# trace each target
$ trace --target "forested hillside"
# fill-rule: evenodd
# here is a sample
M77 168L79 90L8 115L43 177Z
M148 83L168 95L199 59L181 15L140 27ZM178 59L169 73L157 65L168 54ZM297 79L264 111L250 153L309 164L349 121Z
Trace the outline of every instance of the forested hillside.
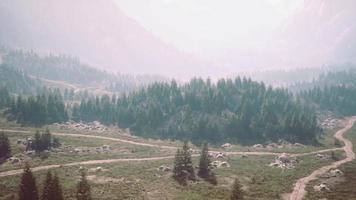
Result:
M356 86L356 68L355 66L350 64L350 65L343 66L339 66L339 68L335 71L331 71L324 73L322 73L316 78L311 81L308 81L298 82L289 86L289 90L296 92L299 92L311 89L318 87L322 88L326 86L337 86L341 85Z
M109 73L92 67L88 65L81 63L79 59L63 55L49 55L41 56L34 51L14 50L4 47L0 48L0 53L2 56L3 63L12 68L12 70L16 70L35 77L47 79L53 81L62 81L79 86L92 87L96 87L109 90L109 91L119 93L126 93L137 90L141 87L146 86L156 81L165 81L164 77L149 75L143 75L139 76Z
M119 98L106 96L82 101L80 105L73 107L73 119L78 120L90 121L97 120L107 124L116 124L125 128L130 127L137 135L149 137L180 139L188 139L198 144L205 140L212 143L233 142L244 143L272 141L283 139L293 142L313 142L319 132L314 112L298 101L286 89L274 89L267 87L262 83L258 83L245 78L239 78L233 79L221 79L214 85L210 80L194 79L185 85L179 86L174 80L171 84L163 83L157 83L130 95Z
M300 92L301 98L305 99L306 103L313 106L317 109L331 111L339 115L345 116L356 115L356 68L352 68L342 71L334 72L330 72L326 74L320 75L320 77L312 82L304 85L305 89Z
M6 64L1 64L0 67L0 88L5 87L11 92L13 93L24 94L32 94L36 92L37 88L41 86L40 82L33 79L32 79L28 76L22 71L18 69L14 69L14 68Z

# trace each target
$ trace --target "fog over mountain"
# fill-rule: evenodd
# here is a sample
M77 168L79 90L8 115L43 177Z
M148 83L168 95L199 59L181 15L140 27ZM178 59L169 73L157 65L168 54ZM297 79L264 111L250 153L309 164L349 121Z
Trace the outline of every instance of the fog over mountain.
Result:
M313 67L318 67L332 63L356 62L356 26L354 22L356 18L356 1L350 0L343 0L339 1L325 0L306 1L302 2L272 28L267 26L261 28L260 34L252 34L244 39L244 43L228 43L229 39L234 40L242 35L248 35L250 29L254 25L242 24L243 19L234 19L232 14L229 19L217 18L216 23L224 24L219 32L221 35L211 43L222 48L213 56L199 53L193 49L189 51L176 45L175 41L164 38L156 30L151 30L144 20L131 12L125 6L121 9L119 4L126 5L124 0L113 1L89 0L60 0L1 0L0 5L0 44L18 48L34 49L43 52L62 53L77 56L83 61L104 69L126 73L142 74L147 73L178 77L189 77L195 75L220 76L235 73L240 70L251 69ZM260 9L267 10L266 13L256 13L256 19L250 23L257 23L267 16L276 16L270 4L263 1L257 4L256 1L238 1L233 5L240 6L239 10L243 10L243 6L255 7ZM154 4L150 1L139 1L135 0L130 5L134 5L139 10L156 13L158 18L165 8L160 4ZM182 35L180 40L193 41L195 37L184 36L184 21L183 21L176 31L176 35ZM204 44L204 37L209 33L204 29L201 33L201 48L208 50L209 44ZM238 27L235 32L229 33L228 27ZM204 2L196 1L195 3L204 7ZM173 27L178 21L172 21ZM233 8L227 12L233 13Z

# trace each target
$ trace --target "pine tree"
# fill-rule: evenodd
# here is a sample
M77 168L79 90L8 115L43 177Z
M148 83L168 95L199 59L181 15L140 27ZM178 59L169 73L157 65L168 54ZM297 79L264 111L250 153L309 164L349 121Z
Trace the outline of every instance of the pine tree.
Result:
M30 168L28 164L25 165L24 171L22 175L21 180L19 192L19 200L37 200L39 199L36 184L35 178L34 178Z
M53 187L53 199L51 200L62 200L64 199L62 191L62 188L58 177L56 173L53 177L52 183Z
M243 194L242 187L238 179L236 178L234 181L232 188L231 197L230 195L230 200L243 200L244 198L243 199Z
M33 141L31 145L31 149L35 150L37 152L41 152L43 150L42 145L43 147L41 140L41 135L39 131L37 130L35 134L34 140Z
M42 192L42 196L41 200L63 200L62 188L59 182L58 176L56 175L53 176L51 172L49 170L47 173L46 179L44 183L44 188Z
M11 150L9 140L7 136L3 133L0 133L0 159L5 159L9 157L10 157L11 153Z
M188 179L193 180L195 180L195 174L193 165L192 160L190 149L189 144L188 146L188 141L184 141L183 147L182 150L182 156L183 168L188 174Z
M49 171L48 170L44 184L44 188L43 188L41 200L52 200L54 191L53 184L53 180L52 173Z
M179 183L183 185L187 184L186 183L187 174L186 173L184 170L183 157L182 151L179 149L178 149L175 156L174 163L173 174L173 178Z
M80 181L77 186L77 191L76 196L77 200L91 200L90 187L90 186L86 178L86 176L85 172L82 172Z
M209 157L208 150L208 144L204 142L200 158L199 167L198 176L202 178L208 178L210 174L210 162L211 162Z

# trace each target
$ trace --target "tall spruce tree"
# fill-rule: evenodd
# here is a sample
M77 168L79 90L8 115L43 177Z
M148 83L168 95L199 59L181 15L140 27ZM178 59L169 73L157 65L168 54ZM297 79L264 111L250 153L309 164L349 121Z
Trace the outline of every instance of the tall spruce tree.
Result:
M177 149L177 151L175 155L174 163L173 174L173 178L179 183L183 185L187 184L186 183L187 175L185 171L184 172L183 156L182 151L179 149Z
M238 179L236 178L235 178L232 188L230 199L231 200L242 200L244 199L244 195L242 189L242 187Z
M204 142L202 150L200 157L199 167L198 176L202 178L208 178L210 174L210 163L211 163L208 152L208 144Z
M9 140L7 136L2 132L0 134L0 161L1 163L1 159L5 159L11 156L11 150Z
M49 171L48 170L44 184L44 187L42 193L41 200L52 200L54 191L53 184L53 177L51 172Z
M27 163L22 174L21 181L19 191L19 200L38 200L39 198L37 189L36 182L29 165Z
M86 178L86 176L85 172L82 172L81 174L81 178L77 186L77 191L76 196L77 200L91 200L91 197L90 186Z
M53 184L54 191L53 189L53 194L54 198L51 200L64 200L62 189L62 186L61 185L57 174L56 173L53 177L52 186Z
M211 171L211 167L210 165L211 161L209 157L208 143L204 143L203 146L200 158L198 176L200 177L214 185L217 185L217 179L214 172Z
M193 165L192 161L191 150L189 146L188 141L186 140L183 145L182 151L182 155L183 169L184 170L188 173L188 177L187 178L191 180L195 180L195 174Z

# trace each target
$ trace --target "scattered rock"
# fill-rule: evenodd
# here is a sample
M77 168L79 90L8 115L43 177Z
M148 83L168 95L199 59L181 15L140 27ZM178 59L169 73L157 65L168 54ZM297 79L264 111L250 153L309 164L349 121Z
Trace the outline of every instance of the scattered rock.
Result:
M163 172L167 172L171 171L171 168L170 167L165 165L161 165L158 169L158 170Z
M294 143L294 146L297 147L305 147L305 145L298 143Z
M216 160L218 161L213 161L211 164L211 166L215 168L226 167L230 167L230 164L228 162L224 161L220 161Z
M79 153L82 152L82 149L78 148L75 148L74 151L75 153Z
M253 145L253 148L261 148L265 147L261 144L257 144Z
M326 184L322 183L318 185L316 185L313 187L315 191L329 191L330 190L328 186Z
M326 159L330 157L330 156L323 154L321 154L319 153L315 155L316 158L321 159Z
M61 130L62 129L67 129L84 130L91 130L101 132L103 132L108 130L108 128L103 125L99 122L98 121L94 121L89 123L79 122L75 122L69 121L71 122L67 122L60 124L56 123L52 125L59 126Z
M284 153L276 157L275 161L268 166L275 167L279 167L285 169L290 169L295 167L295 166L298 162L297 157L289 155L289 154Z
M343 172L341 170L337 169L331 169L329 172L330 177L336 177L344 175L343 174Z
M267 145L266 148L271 149L278 148L279 146L279 145L275 143L271 143Z
M16 157L10 157L9 159L8 157L8 161L12 163L12 164L16 164L21 162L21 159Z
M32 156L36 154L36 152L34 151L25 151L25 154L29 156Z
M231 148L233 146L229 143L224 143L226 144L221 145L221 147L227 149L227 148Z

